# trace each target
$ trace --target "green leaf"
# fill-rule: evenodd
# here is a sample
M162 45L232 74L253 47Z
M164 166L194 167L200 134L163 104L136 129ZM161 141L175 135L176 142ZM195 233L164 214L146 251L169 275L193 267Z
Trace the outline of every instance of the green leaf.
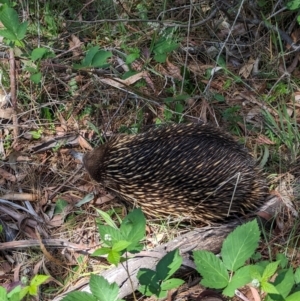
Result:
M108 66L107 61L107 59L111 57L112 55L111 51L99 50L94 56L92 59L91 66L97 68L106 68L104 67Z
M299 301L300 299L300 292L297 292L289 296L284 300L286 301Z
M40 72L33 74L30 76L30 80L36 84L39 84L41 81L42 77L42 73Z
M118 252L125 251L127 247L132 243L124 240L121 240L119 241L114 244L113 243L112 250Z
M264 270L264 268L259 266L260 265L251 265L250 268L250 274L252 279L255 279L259 281L260 282L261 282L262 276L262 274Z
M62 213L67 206L68 206L68 202L63 199L58 199L55 204L54 214L58 214Z
M161 290L161 288L159 284L159 280L156 277L156 272L150 269L145 268L141 268L138 272L137 277L139 281L140 285L138 289L142 294L146 296L150 296L154 295L158 296Z
M118 297L119 292L119 288L117 284L115 283L110 284L103 276L100 276L94 275L92 273L89 284L92 294L100 301L116 301Z
M279 259L280 263L280 267L283 269L287 267L288 263L288 259L284 254L280 253L278 253L277 255L276 253L276 258L277 262Z
M13 8L7 7L3 9L2 10L0 13L0 21L3 23L4 27L16 35L20 22L19 23L19 18L17 12Z
M11 41L13 41L17 40L17 36L12 32L9 30L5 29L1 29L0 32L0 36L1 36Z
M162 290L166 291L170 290L174 288L177 288L184 283L184 280L176 278L173 278L166 280L162 282L161 287Z
M24 22L20 24L19 25L17 29L16 36L17 34L17 39L20 40L24 39L27 29L28 23L27 21L25 22Z
M294 277L292 268L288 268L290 269L281 270L278 274L273 284L276 288L283 298L286 298L291 291L294 285Z
M127 54L126 60L126 64L130 64L138 58L140 57L140 53L138 52L134 52L136 53L132 53L128 55Z
M262 290L267 293L272 294L279 294L279 293L274 285L268 282L262 282L261 285Z
M287 2L286 5L287 9L292 10L298 10L300 7L300 1L298 0L291 0Z
M29 132L31 135L33 139L40 139L42 135L42 131L40 130L36 130L38 131L29 131Z
M0 301L8 301L7 294L7 292L5 288L1 286L0 287Z
M64 301L94 301L98 301L95 297L90 294L91 293L84 292L74 291L76 292L67 293L69 294L60 301Z
M47 281L50 277L46 275L35 275L33 279L30 282L30 286L32 285L34 286L38 286L42 284Z
M96 210L98 213L109 226L115 229L118 229L117 225L115 223L109 215L110 214L108 214L105 212L101 210L96 208Z
M100 256L108 254L111 250L112 249L107 247L104 247L100 248L96 250L92 253L92 256Z
M175 106L175 112L180 113L182 113L184 110L184 106L182 105L183 104L178 102Z
M300 267L298 267L295 272L294 276L294 280L297 286L298 285L300 284Z
M211 252L200 250L202 251L197 251L193 252L194 259L196 267L198 272L202 275L203 279L201 282L201 284L207 287L212 288L221 289L227 286L229 282L229 278L227 270L222 261Z
M165 63L167 58L167 54L163 53L164 54L158 54L154 56L154 59L159 63Z
M223 290L223 294L229 297L233 297L235 294L235 290L239 288L240 288L248 283L250 283L252 279L251 277L250 270L250 265L242 267L238 270L237 270L231 279L230 282L227 287Z
M21 289L22 289L20 285L17 286L11 291L7 294L8 299L11 301L17 301L21 300L21 296L20 298L21 293Z
M30 57L32 61L36 61L42 59L44 55L48 52L48 49L42 47L40 48L35 48L32 52L30 56Z
M120 253L112 250L110 250L110 252L108 254L107 258L108 262L117 266L120 262L121 257Z
M33 285L29 285L28 287L28 291L29 295L33 296L37 296L38 288L38 286Z
M92 65L92 61L96 53L98 52L99 48L98 46L93 46L95 47L90 48L87 52L85 57L82 62L82 67L87 67Z
M142 247L143 246L138 243L145 237L146 221L145 217L144 215L140 208L136 208L138 209L135 209L126 216L122 223L120 227L120 231L125 240L131 242L130 246L128 246L127 251L131 252L140 251Z
M238 227L231 233L227 237L223 243L221 253L222 259L226 268L231 271L235 271L239 268L244 265L246 260L250 258L254 253L259 244L260 233L257 221L254 220Z
M106 225L99 225L98 227L101 238L105 244L111 247L117 242L121 240L125 240L119 229L116 229Z
M274 275L277 269L280 262L281 261L275 261L277 262L272 262L268 264L264 271L262 276L262 280L260 281L267 281L270 277Z
M176 249L168 253L158 262L156 267L157 275L158 279L162 280L166 280L174 274L180 267L182 263L182 258L179 253L179 249Z

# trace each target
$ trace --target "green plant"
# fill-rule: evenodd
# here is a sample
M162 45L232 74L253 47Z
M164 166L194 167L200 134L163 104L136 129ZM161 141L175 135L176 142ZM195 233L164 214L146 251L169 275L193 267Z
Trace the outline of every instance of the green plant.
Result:
M8 293L4 287L0 286L0 300L3 301L19 301L23 300L26 296L37 296L39 286L43 283L49 279L49 276L43 275L35 275L33 279L30 281L29 285L26 285L27 279L26 279L21 282L25 283L23 286L19 285L17 286Z
M176 248L176 250L170 252L163 257L158 263L155 271L150 269L142 268L139 271L137 277L140 283L139 291L146 296L150 296L155 295L159 298L165 298L169 290L176 288L183 284L184 282L183 280L176 278L170 278L180 267L182 263L182 258L179 254L179 252Z
M83 301L81 300L88 301L121 301L121 299L118 299L119 289L116 283L114 283L110 284L104 277L95 275L91 275L89 283L89 288L90 286L91 293L83 292L77 292L79 291L69 293L67 296L62 299L62 301Z
M100 50L98 46L93 46L95 47L91 47L87 52L86 55L82 61L81 64L75 64L74 67L75 69L92 68L105 68L109 66L109 65L106 60L112 56L112 54L110 51Z
M104 246L93 253L93 256L98 256L107 255L107 260L112 264L118 265L121 262L125 260L122 256L127 252L135 253L142 250L143 246L140 242L145 236L145 232L146 220L144 215L140 209L135 209L127 215L121 224L119 229L117 226L109 216L105 212L98 211L108 224L109 225L98 224L99 233L103 242Z
M17 46L22 47L24 47L24 44L22 40L24 39L27 30L28 22L24 22L20 23L19 20L18 14L17 14L16 10L11 7L9 7L7 3L3 4L0 10L0 20L4 26L6 28L0 30L0 36L4 37L5 39L6 44L10 46L11 47Z
M259 228L256 220L238 227L231 233L227 237L224 242L221 251L221 259L209 251L194 251L194 257L195 263L198 271L203 277L201 284L209 288L222 289L222 293L226 296L232 297L237 289L249 283L261 292L267 293L266 301L284 300L293 301L299 300L300 296L300 292L295 291L295 285L299 284L300 267L293 273L292 268L285 268L287 261L284 255L278 257L277 261L273 262L261 261L255 264L245 265L246 260L249 260L254 254L257 247L260 236Z

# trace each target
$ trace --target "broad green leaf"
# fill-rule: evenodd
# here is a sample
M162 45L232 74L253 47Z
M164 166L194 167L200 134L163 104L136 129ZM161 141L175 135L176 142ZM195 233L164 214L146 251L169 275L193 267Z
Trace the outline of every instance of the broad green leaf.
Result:
M172 276L180 267L182 263L182 258L179 253L178 249L176 249L168 253L158 262L156 267L157 275L158 279L162 280L166 280Z
M280 253L279 253L277 254L276 255L276 261L278 261L279 259L280 263L280 267L283 269L287 267L288 265L288 259L284 254Z
M18 40L20 40L24 39L26 32L28 24L27 20L26 22L24 22L20 24L19 25L17 29L16 35L17 35Z
M248 283L250 283L252 279L251 277L250 270L250 265L242 267L240 269L236 271L229 283L227 287L223 290L223 294L229 297L233 297L235 294L235 290L239 288L240 288Z
M74 292L68 293L61 301L94 301L98 301L95 297L90 294L86 292L82 292L76 291Z
M30 56L31 60L34 61L38 60L43 58L43 57L48 51L48 49L42 47L40 48L35 48L32 52Z
M19 23L19 18L17 12L13 8L7 7L3 9L2 10L0 13L0 21L3 23L4 27L16 35L20 22Z
M108 66L107 61L107 59L111 57L112 55L111 51L99 50L94 56L91 63L91 66L97 68L106 68L104 67Z
M132 243L124 240L121 240L113 244L112 249L114 251L118 252L125 251L127 247Z
M87 52L85 57L82 62L82 67L88 67L92 65L92 61L95 55L99 50L99 47L97 46L93 46L95 47L90 48Z
M260 281L267 281L270 277L274 275L277 269L280 262L281 261L275 261L277 262L272 262L268 264L264 271L262 276L262 280Z
M300 284L300 267L298 267L295 272L294 276L294 280L297 286L298 285Z
M203 279L201 282L201 284L207 287L212 288L221 289L227 286L229 282L229 276L225 266L222 261L211 252L200 250L202 251L197 251L193 252L194 259L196 267L198 272L202 275Z
M166 280L162 282L161 287L162 290L166 291L170 290L174 288L177 288L184 283L184 280L176 278L173 278Z
M143 213L140 208L136 208L138 209L135 209L126 216L122 223L120 227L120 231L122 235L125 239L126 240L131 242L131 245L126 249L130 252L140 251L142 247L142 245L138 243L145 237L146 221L145 217Z
M261 282L262 276L262 274L264 270L264 268L258 265L251 265L250 268L250 275L252 279L255 279L259 281L260 282Z
M117 266L120 262L121 257L120 253L115 251L111 250L108 254L107 258L108 262Z
M276 287L277 291L281 294L283 298L287 297L288 295L291 291L294 285L294 277L292 268L288 268L290 269L280 270L275 280L272 284Z
M138 271L137 277L139 281L140 285L138 289L140 292L146 296L150 296L154 295L158 296L161 290L161 288L159 284L159 281L156 276L156 272L150 269L142 268Z
M100 276L94 275L92 273L89 284L92 294L100 301L116 301L118 297L119 292L119 288L117 284L115 283L110 284L103 276Z
M300 299L300 292L297 292L289 296L284 300L286 301L299 301Z
M4 287L0 286L0 301L8 301L6 289Z
M125 240L119 229L116 229L109 226L103 225L99 225L98 227L101 238L105 243L107 245L111 247L117 242L121 240Z
M92 253L92 256L100 256L108 254L111 250L111 248L103 247L101 248L100 248L96 250Z
M38 288L38 286L34 285L29 285L28 287L28 291L29 295L33 296L37 296Z
M260 233L257 221L254 220L238 227L231 233L227 237L222 245L221 254L222 259L226 268L231 271L235 271L239 268L244 265L246 260L250 258L254 253L259 243Z
M262 282L261 285L262 290L267 293L272 294L278 294L279 296L279 293L274 285L268 282Z
M6 29L1 29L0 32L0 36L1 36L11 41L13 41L17 40L17 36L11 31Z

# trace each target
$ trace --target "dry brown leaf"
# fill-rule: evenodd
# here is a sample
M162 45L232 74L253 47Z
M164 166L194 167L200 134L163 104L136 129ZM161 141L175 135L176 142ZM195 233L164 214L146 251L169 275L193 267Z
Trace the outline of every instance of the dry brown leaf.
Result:
M86 139L85 140L82 136L78 136L78 142L81 147L81 148L91 150L93 150L92 146L88 143Z
M0 119L11 119L14 113L14 110L11 108L7 108L5 109L0 109Z
M176 66L167 59L166 61L167 69L169 72L169 76L170 76L176 79L181 80L183 79L180 73L180 68Z
M69 43L69 47L70 45L69 49L72 49L72 52L74 56L80 56L82 53L82 49L81 51L80 45L82 44L79 39L80 38L76 37L73 33L71 36L71 41Z
M144 71L130 77L125 80L122 80L117 78L113 79L105 78L99 78L100 81L104 83L114 87L119 88L126 86L128 86L134 83L142 78L146 77L147 73L148 72Z
M12 174L1 168L0 169L0 176L8 181L12 182L16 182L16 176Z
M256 138L256 143L259 145L274 145L275 143L265 136L261 134Z
M239 72L239 75L243 76L244 78L248 78L252 71L254 66L255 60L252 58L250 58L247 63L243 66L241 68Z

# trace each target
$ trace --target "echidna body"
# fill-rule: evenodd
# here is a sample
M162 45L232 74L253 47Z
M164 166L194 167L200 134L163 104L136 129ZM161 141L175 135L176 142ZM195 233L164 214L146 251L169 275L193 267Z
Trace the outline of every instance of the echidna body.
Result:
M217 128L201 123L164 126L137 135L114 138L104 145L97 147L91 152L85 155L83 160L85 168L96 181L101 183L109 190L123 199L140 207L149 215L156 217L171 215L195 221L201 221L207 223L222 220L234 215L240 215L254 211L263 203L268 191L266 182L253 159L242 146L235 142L232 137Z

